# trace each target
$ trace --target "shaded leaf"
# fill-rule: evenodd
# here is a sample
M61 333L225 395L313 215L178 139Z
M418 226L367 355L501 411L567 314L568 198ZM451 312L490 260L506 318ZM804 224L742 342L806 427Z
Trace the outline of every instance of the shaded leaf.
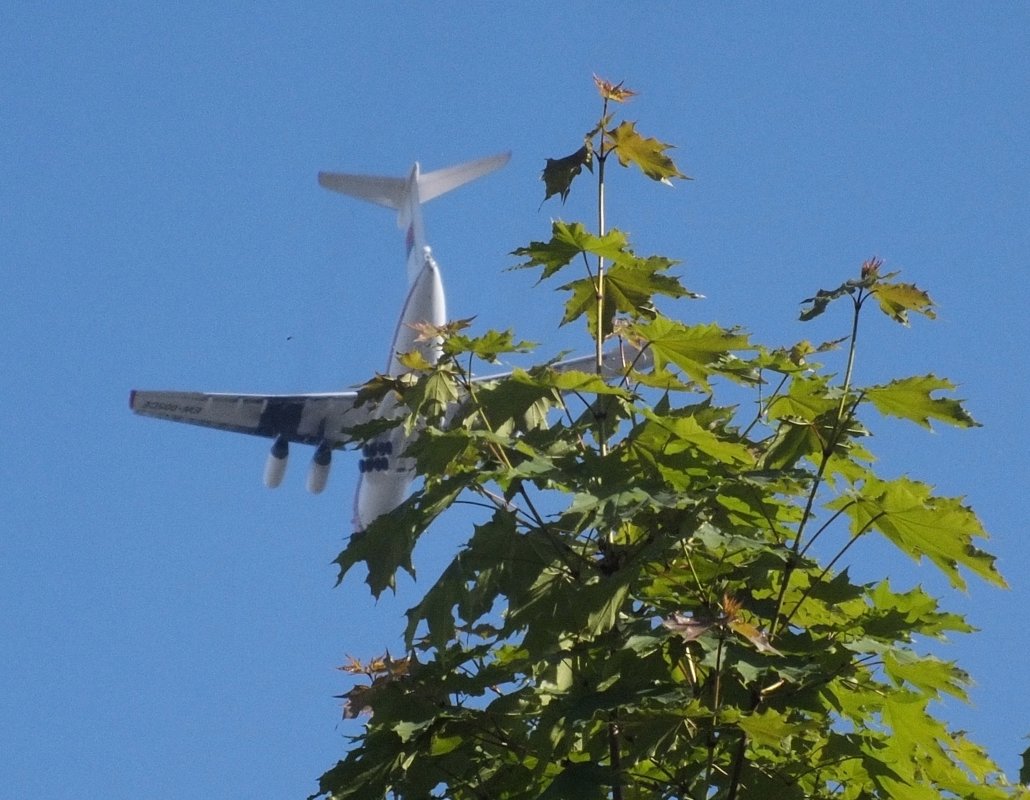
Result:
M802 309L800 316L800 321L808 321L822 314L831 302L847 295L852 295L861 288L871 285L873 278L868 278L864 280L850 280L831 290L818 290L814 296L804 299L801 304L810 304L809 309Z
M775 434L767 443L761 462L762 467L768 469L790 469L801 459L806 457L813 458L822 452L824 444L814 425L806 420L800 419L782 418Z
M461 483L440 481L431 492L428 488L410 497L395 509L378 517L364 530L352 534L346 547L334 561L339 566L338 585L351 568L359 563L364 563L368 570L367 582L373 595L378 598L386 588L396 589L396 572L402 568L413 577L415 573L411 558L411 553L418 538L441 511L450 505L462 488Z
M788 746L790 738L801 733L812 726L790 721L787 715L774 709L766 709L761 712L740 716L735 723L746 732L750 738L759 743L775 747Z
M567 764L542 794L538 795L539 800L602 800L607 797L611 774L610 769L592 762L576 762Z
M580 174L583 167L591 168L592 160L592 150L588 145L584 146L570 155L557 159L547 159L541 178L545 184L545 201L556 194L560 196L562 203L566 201L571 187L572 181Z

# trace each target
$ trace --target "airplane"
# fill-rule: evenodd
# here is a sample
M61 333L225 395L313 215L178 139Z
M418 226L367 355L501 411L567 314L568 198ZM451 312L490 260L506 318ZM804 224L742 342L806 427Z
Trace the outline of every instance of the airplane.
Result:
M357 391L286 395L237 394L134 390L130 391L130 408L136 414L269 438L274 440L264 470L264 485L277 488L284 478L291 443L316 447L307 478L307 490L318 495L326 488L334 451L356 443L352 428L396 413L395 404L388 400L375 406L357 403ZM397 226L405 232L408 290L391 342L386 374L394 378L408 371L398 356L417 350L432 365L440 355L439 342L418 340L418 323L440 326L447 322L444 290L438 265L426 243L421 208L424 203L506 165L511 153L505 153L423 174L417 161L406 178L320 172L317 179L322 187L397 211ZM355 496L353 521L355 532L363 531L378 517L404 502L415 475L414 461L403 454L411 437L398 425L360 444L359 478ZM579 358L554 365L560 369L589 368L594 358ZM612 373L620 368L620 353L605 355L604 368Z

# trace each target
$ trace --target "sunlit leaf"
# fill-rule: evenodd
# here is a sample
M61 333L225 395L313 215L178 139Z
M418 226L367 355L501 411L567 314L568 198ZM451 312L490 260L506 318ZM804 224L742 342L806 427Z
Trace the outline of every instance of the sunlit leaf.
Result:
M580 256L588 254L614 260L624 253L628 243L624 234L617 230L611 230L601 237L592 234L580 223L567 223L557 220L552 223L552 239L547 242L532 242L526 247L518 248L511 253L527 259L520 264L516 265L516 269L542 267L541 280L549 277Z
M896 321L908 326L908 312L913 311L921 314L931 319L935 319L934 305L928 294L912 284L900 283L886 283L878 282L871 291L874 295L882 311Z
M733 352L749 349L749 343L746 336L735 331L722 328L715 324L706 324L687 326L664 317L660 317L650 322L633 326L633 332L649 344L654 360L656 370L661 370L667 363L676 366L707 391L711 388L707 379L720 371L720 363Z
M853 496L844 496L830 503L830 508L843 510L852 520L852 531L857 534L872 529L880 531L900 549L918 562L925 557L942 570L954 586L964 589L966 585L959 571L960 566L991 582L1004 587L1004 581L994 566L995 558L974 546L974 539L988 537L975 514L958 499L932 496L930 486L904 478L889 482L871 480Z
M766 413L770 419L782 419L801 420L812 422L837 409L839 405L839 391L834 387L830 387L827 377L819 375L807 376L794 377L785 393L779 394L768 403Z
M884 654L884 669L887 676L899 686L906 684L934 699L938 699L945 693L963 700L967 699L967 688L970 682L968 674L949 663L929 656L918 656L908 651L897 649Z
M863 393L881 413L914 421L930 429L930 418L960 427L970 427L979 425L966 411L959 400L933 397L932 393L940 390L951 391L956 387L949 381L930 375L894 380L890 383L866 388Z
M627 390L616 385L611 385L596 373L590 373L574 370L556 370L552 368L544 368L529 373L523 370L515 370L512 377L514 382L542 388L550 388L562 391L582 392L589 394L595 394L616 395L629 398L630 394Z
M523 353L531 351L536 343L516 340L511 330L501 331L491 330L482 335L473 337L461 334L454 334L447 337L443 343L443 353L452 357L462 353L472 354L478 358L488 362L496 362L500 355L508 353Z
M690 179L679 171L670 157L664 152L672 147L653 138L644 138L636 130L635 123L624 121L617 128L605 131L605 138L611 150L615 152L622 166L635 165L649 178L669 184L671 178Z
M645 410L644 414L651 422L642 427L632 439L634 446L652 446L665 454L672 455L687 449L696 450L724 463L737 466L754 463L754 456L746 446L725 436L721 436L708 427L703 427L695 416L657 416Z
M418 350L414 350L406 353L401 353L397 355L397 361L406 369L414 371L427 371L432 369L433 364L426 359L422 351Z

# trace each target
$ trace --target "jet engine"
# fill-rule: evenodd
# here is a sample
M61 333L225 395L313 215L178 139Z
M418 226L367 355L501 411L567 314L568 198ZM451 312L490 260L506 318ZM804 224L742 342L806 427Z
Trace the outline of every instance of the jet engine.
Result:
M269 488L277 488L282 482L286 469L288 458L288 440L281 435L275 439L266 463L264 473L264 483Z
M324 441L317 448L313 458L307 481L308 491L314 494L319 494L324 490L328 479L332 455L332 450L328 443Z

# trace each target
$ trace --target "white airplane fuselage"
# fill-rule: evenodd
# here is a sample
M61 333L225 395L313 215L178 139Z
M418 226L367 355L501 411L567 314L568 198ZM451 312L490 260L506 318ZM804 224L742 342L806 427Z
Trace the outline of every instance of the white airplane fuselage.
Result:
M508 160L506 155L422 176L418 162L414 165L402 190L390 179L384 179L378 196L370 199L370 182L356 176L320 175L319 179L323 186L397 209L397 225L404 233L408 290L395 328L388 356L387 375L395 378L408 370L399 360L402 354L418 351L429 364L436 363L440 350L438 341L420 335L422 324L441 326L447 321L445 292L439 268L427 246L421 210L423 185L435 196L502 165ZM376 518L398 506L407 497L414 474L414 462L403 455L411 439L399 425L376 439L363 443L354 506L354 525L356 530L364 530ZM393 404L387 400L377 408L377 416L386 416L394 411Z
M396 210L398 228L404 232L408 291L395 328L389 351L386 374L394 378L408 371L399 358L403 353L419 352L428 364L435 364L441 351L438 340L425 338L421 332L422 324L441 326L447 321L445 293L439 268L427 244L421 209L423 203L503 166L511 156L504 154L423 174L417 161L406 179L327 173L319 173L319 183L326 188ZM397 507L407 496L415 473L413 461L404 455L411 438L400 425L379 437L362 443L362 456L359 462L359 479L355 494L353 523L356 530L364 530L377 518ZM372 418L384 418L396 412L394 403L387 399L373 410Z
M399 210L399 225L407 224L405 238L407 253L408 292L396 325L388 357L387 374L393 378L403 374L408 370L400 361L400 355L417 351L431 364L436 364L441 348L436 340L419 340L419 331L422 324L441 326L447 321L445 292L439 268L424 241L418 191L419 168L416 164L409 179L407 206ZM382 436L363 444L354 507L354 525L357 530L363 530L376 518L401 504L407 496L414 474L414 463L403 455L410 440L401 425ZM392 404L386 401L380 408L380 417L393 411Z

